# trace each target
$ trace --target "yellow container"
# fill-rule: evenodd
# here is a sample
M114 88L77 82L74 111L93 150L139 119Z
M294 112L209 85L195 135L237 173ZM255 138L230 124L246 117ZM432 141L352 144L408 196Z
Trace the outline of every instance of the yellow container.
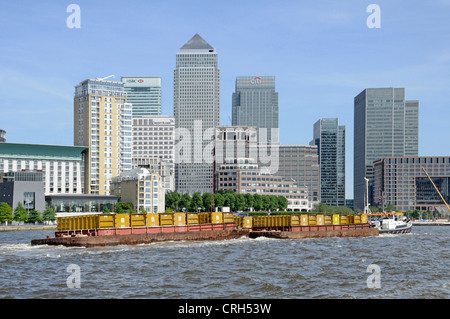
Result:
M309 215L308 218L308 225L311 226L315 226L317 224L317 220L316 215Z
M335 214L333 215L332 216L332 224L335 225L340 225L341 223L340 215Z
M353 223L356 224L360 224L361 222L361 217L360 215L356 215L355 214Z
M122 213L124 214L115 214L114 217L114 227L117 228L123 228L130 227L130 214L126 213Z
M367 223L368 221L368 219L367 214L362 214L361 217L361 223Z
M296 215L291 215L290 218L290 225L288 226L299 226L300 224L300 216Z
M332 217L331 215L325 215L324 218L324 224L327 225L332 225L333 222Z
M199 220L199 224L207 224L211 223L211 221L210 217L211 213L198 213Z
M244 217L243 218L243 223L242 227L245 228L251 228L253 227L252 220L252 216L246 216Z
M354 218L356 216L352 215L347 215L347 223L349 224L353 224L355 223Z
M303 226L308 226L308 215L300 215L300 225Z
M175 226L185 226L186 224L186 213L182 213L178 212L180 213L173 213L173 221Z
M70 223L68 217L57 217L57 229L58 231L62 231L69 230Z
M343 225L348 224L348 220L347 215L341 215L340 218L340 224Z
M223 223L232 223L234 218L234 217L233 213L229 212L225 212L224 214L223 212Z
M223 223L223 219L222 212L212 212L211 215L211 223L218 224L219 224Z
M325 220L324 215L316 215L316 225L325 225Z
M187 213L187 218L186 216L187 221L187 225L198 225L199 223L199 217L197 213Z
M131 227L145 227L146 225L146 214L130 214L130 223Z
M159 213L147 213L146 216L146 223L147 227L156 227L160 225Z
M243 227L243 217L241 216L236 216L234 217L233 218L234 222L237 227Z
M114 228L114 215L112 214L99 214L101 215L97 215L98 222L98 228Z
M172 226L173 224L173 213L161 213L159 217L160 217L160 225L163 226Z

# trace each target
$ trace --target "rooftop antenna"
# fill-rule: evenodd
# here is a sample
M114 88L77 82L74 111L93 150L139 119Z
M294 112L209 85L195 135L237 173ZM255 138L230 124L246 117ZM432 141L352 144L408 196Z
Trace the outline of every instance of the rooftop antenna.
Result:
M97 80L105 80L111 77L115 77L115 75L111 75L109 76L108 76L104 78L97 78Z

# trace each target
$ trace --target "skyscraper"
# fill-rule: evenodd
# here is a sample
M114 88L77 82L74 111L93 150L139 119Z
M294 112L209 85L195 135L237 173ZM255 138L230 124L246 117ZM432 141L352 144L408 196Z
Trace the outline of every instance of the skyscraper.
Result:
M89 146L89 152L86 160L85 175L85 193L89 194L110 195L110 182L113 177L132 168L132 115L131 104L127 103L123 82L108 81L101 79L87 79L75 87L74 106L74 146Z
M175 170L176 190L180 193L208 192L211 190L213 157L212 152L214 141L214 128L220 125L220 71L218 67L218 55L214 48L196 33L189 41L180 48L176 55L176 67L174 71L174 112L176 135L175 161L176 160Z
M147 116L156 116L161 115L161 77L122 77L121 80L124 84L125 91L127 95L127 102L132 104L132 112L133 118Z
M318 120L314 125L312 145L318 146L318 151L320 167L321 202L325 204L337 207L341 207L345 206L345 126L338 124L338 118L324 118Z
M382 158L394 156L418 156L418 101L405 101L405 88L366 88L354 98L354 209L363 209L365 204L364 199L366 186L364 178L369 179L369 203L373 203L372 194L373 168L373 162Z
M279 123L278 104L278 94L275 90L275 76L237 76L235 86L235 91L232 96L232 126L256 126L258 129L258 144L278 144L279 141L278 136Z

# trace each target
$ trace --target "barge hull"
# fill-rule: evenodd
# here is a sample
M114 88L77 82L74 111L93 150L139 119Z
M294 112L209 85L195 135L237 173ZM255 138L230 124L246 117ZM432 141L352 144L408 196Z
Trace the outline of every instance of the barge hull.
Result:
M378 236L380 231L376 228L364 227L347 228L333 227L336 229L325 229L321 230L320 228L312 230L283 231L254 231L249 234L250 238L264 237L282 239L291 239L314 238L337 237L361 237Z

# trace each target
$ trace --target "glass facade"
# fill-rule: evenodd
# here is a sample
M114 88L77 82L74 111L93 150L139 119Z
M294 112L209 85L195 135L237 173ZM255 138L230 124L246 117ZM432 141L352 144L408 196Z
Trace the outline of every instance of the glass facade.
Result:
M314 130L312 145L316 145L318 149L320 168L320 180L321 202L336 207L345 207L345 126L339 126L337 117L329 119L319 119L314 125Z
M70 196L65 196L51 195L45 197L46 205L53 208L56 213L69 212L79 213L84 212L102 212L105 207L111 212L115 211L114 210L114 206L118 201L118 197L114 196L92 196L88 195Z
M373 203L373 162L379 159L392 156L418 156L418 101L405 101L405 88L367 88L354 98L354 206L355 210L364 208L365 177L369 179L369 203Z
M275 76L240 76L236 78L235 91L232 96L232 126L254 126L258 128L258 144L278 144L279 115L278 98L278 92L275 92Z
M124 88L127 96L127 102L132 104L132 114L133 118L147 116L156 116L161 115L161 77L122 77L121 80L124 84Z

